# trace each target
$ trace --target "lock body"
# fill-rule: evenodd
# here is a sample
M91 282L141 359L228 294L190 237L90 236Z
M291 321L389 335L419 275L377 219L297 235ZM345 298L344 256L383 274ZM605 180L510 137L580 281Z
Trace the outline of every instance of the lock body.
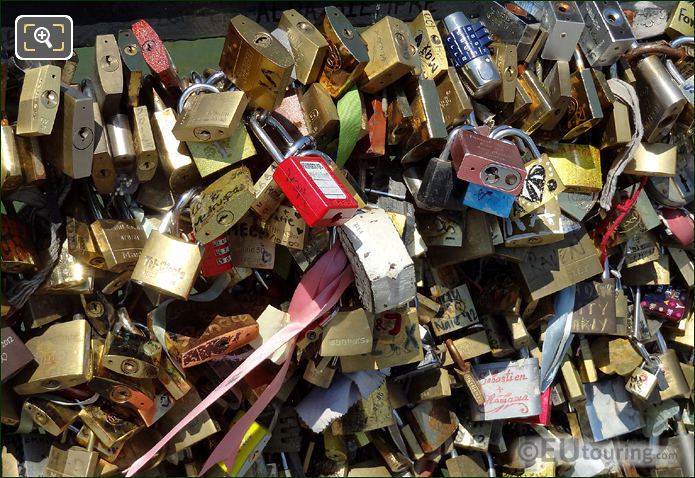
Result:
M11 126L3 125L1 127L1 174L0 178L3 193L13 191L23 184L23 179L21 163L13 130Z
M109 194L115 192L116 180L116 171L112 155L107 128L102 116L98 103L94 100L92 104L94 117L95 140L92 164L92 179L96 189L99 194Z
M65 431L70 424L77 418L78 411L66 406L59 405L47 400L36 397L31 397L24 403L23 408L31 417L34 423L53 436L58 436Z
M273 174L273 179L298 211L309 227L319 227L343 224L352 217L357 209L357 203L347 192L345 188L323 159L318 156L294 156L286 159L279 164Z
M123 82L126 101L125 102L128 107L134 108L138 107L140 103L139 99L145 64L141 48L131 29L119 30L118 37L118 45L120 52L124 77Z
M585 27L579 39L579 45L591 66L599 67L612 65L629 49L635 40L627 20L618 2L614 1L589 1L587 2L578 2L577 5L585 23Z
M540 19L542 29L548 30L548 35L540 57L546 60L569 61L585 27L585 24L576 2L570 1L552 1L550 2L532 2L537 5L542 4L540 14L533 14Z
M217 238L205 244L205 250L203 254L201 265L200 272L203 277L214 277L229 271L233 268L231 253L226 234L222 234Z
M106 123L106 129L108 136L115 167L118 171L131 172L133 168L135 157L135 152L130 122L127 115L123 114L115 114Z
M106 269L113 272L121 272L131 267L136 263L145 244L146 238L143 227L134 220L100 219L91 224L90 228L100 252L104 259Z
M439 74L435 82L445 126L449 128L465 121L473 110L473 105L464 87L458 74L454 68L447 68L443 73Z
M291 51L294 58L297 81L305 85L310 85L318 80L319 72L328 51L328 43L318 30L304 17L294 9L283 11L278 26L287 33Z
M148 22L144 20L140 20L131 25L131 27L134 37L140 47L143 58L145 62L154 75L161 81L165 88L171 92L176 96L181 93L181 82L175 67L165 47L160 38Z
M173 130L174 136L180 141L203 142L217 141L230 137L241 124L241 118L248 103L246 95L243 91L225 91L220 93L200 94L190 97L184 108L183 112L179 115Z
M299 100L303 116L306 121L307 132L320 144L327 144L333 140L338 134L339 128L339 121L337 108L333 100L324 87L319 83L315 83L310 85L304 93L300 96Z
M641 176L661 176L672 177L676 176L677 152L677 145L661 143L640 143L640 144L632 159L627 164L623 172L627 174L631 174Z
M94 145L94 117L92 103L92 99L73 88L66 85L60 85L60 102L52 134L44 139L42 144L43 154L53 165L65 174L75 179L89 177L92 172L92 161Z
M123 70L119 47L114 35L97 35L95 41L94 83L96 100L104 116L108 118L117 113L119 108L123 91Z
M40 67L26 70L24 74L24 78L20 95L16 131L18 136L43 136L51 134L58 110L61 95L60 68L53 65L45 65Z
M665 32L668 36L674 39L681 36L692 36L695 23L695 11L693 5L686 1L680 1L672 11L666 27Z
M159 343L144 336L136 334L124 329L109 332L105 341L103 354L101 358L101 366L114 372L134 378L155 378L158 374L158 368L161 356L162 348Z
M429 10L423 10L410 22L409 26L420 58L423 77L435 80L449 67L447 59L446 51L435 20Z
M0 226L1 230L1 271L7 273L18 273L29 272L35 269L39 264L39 259L34 247L30 241L31 235L28 226L15 217L3 214L1 218Z
M156 172L159 160L158 153L149 117L148 111L146 106L134 106L132 114L133 132L133 143L135 155L135 174L140 182L145 182L151 180Z
M555 108L552 100L544 85L538 78L535 73L525 68L523 72L518 78L518 83L524 89L532 101L529 105L528 112L523 119L516 123L518 127L528 134L531 134L548 121Z
M40 146L38 139L33 137L25 137L15 136L16 146L24 179L25 184L29 185L41 183L46 179L46 172L42 157Z
M406 97L409 104L408 110L411 112L408 127L412 129L412 134L408 135L402 143L402 153L401 164L407 164L417 162L423 159L431 157L442 149L446 141L447 133L442 110L435 82L421 77L412 80L406 88Z
M515 145L506 143L478 134L467 131L459 133L452 144L452 163L459 179L463 180L512 195L518 195L522 190L526 176L526 172L523 162Z
M543 83L548 93L553 109L541 127L542 131L551 131L555 133L557 127L566 114L573 100L571 94L571 83L569 65L568 61L558 60L553 66L544 79Z
M501 78L501 83L500 87L495 94L491 94L496 100L505 103L513 103L515 99L518 74L517 63L518 54L517 47L512 44L494 42L489 45L493 60Z
M282 100L289 82L294 62L289 52L267 30L243 15L238 15L231 19L220 60L220 67L231 81L241 90L246 93L251 104L269 111L274 110Z
M331 6L325 8L321 30L328 43L328 51L319 75L319 82L323 85L330 96L336 98L342 96L358 79L362 74L370 58L365 44L358 32L338 8Z
M517 3L505 3L493 1L494 2L486 2L481 13L480 20L490 32L498 41L511 44L517 47L519 59L524 59L532 48L534 41L538 35L540 30L540 21Z

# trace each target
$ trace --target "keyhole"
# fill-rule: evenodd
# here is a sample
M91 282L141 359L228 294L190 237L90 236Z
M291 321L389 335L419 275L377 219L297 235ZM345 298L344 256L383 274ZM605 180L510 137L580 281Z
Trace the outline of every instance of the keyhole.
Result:
M58 103L57 99L58 97L55 91L51 90L45 90L42 95L42 102L45 107L51 108L56 107Z
M134 44L130 44L126 46L123 51L128 55L132 56L137 54L137 48Z
M154 43L152 40L148 40L143 46L143 50L150 52L154 47Z
M353 31L350 29L346 29L348 28L344 29L343 28L343 32L344 36L348 38L348 39L352 39L354 35Z

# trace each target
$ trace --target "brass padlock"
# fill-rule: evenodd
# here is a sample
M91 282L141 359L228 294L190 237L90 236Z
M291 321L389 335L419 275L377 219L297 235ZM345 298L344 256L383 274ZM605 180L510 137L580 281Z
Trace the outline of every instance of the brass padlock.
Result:
M118 37L118 45L122 62L122 66L124 77L124 82L125 102L128 107L137 108L140 103L140 92L145 65L141 49L131 29L119 30Z
M118 112L119 107L123 90L123 79L124 75L123 70L119 46L114 35L109 34L107 35L97 35L95 39L95 48L94 79L95 95L101 111L105 117L109 118Z
M80 410L57 404L51 401L36 397L31 397L23 404L23 410L29 413L34 423L53 436L58 436L64 432L75 420Z
M672 11L666 27L665 32L669 37L674 38L685 36L692 36L695 23L695 11L693 6L690 2L684 1L680 1Z
M125 308L119 308L116 313L116 321L107 335L101 360L102 366L117 373L136 378L155 378L158 374L158 368L162 351L161 345L143 334L131 320Z
M553 66L546 76L543 82L548 92L552 104L554 108L541 128L544 131L556 131L556 128L567 112L573 100L571 94L571 81L568 61L557 61Z
M335 375L338 363L338 357L322 357L317 355L317 357L309 360L302 378L306 381L320 388L328 389L330 386Z
M91 99L74 88L61 84L60 89L60 102L52 134L42 140L42 149L44 157L63 173L75 179L89 177L92 173L92 160L94 145L94 117Z
M79 417L84 424L95 434L97 439L107 447L113 447L118 445L127 441L141 430L143 426L122 415L114 409L102 402L97 402L97 404L84 406L79 413Z
M88 445L86 449L81 447L75 446L66 449L55 445L51 446L43 475L47 477L65 477L69 476L80 477L90 477L95 476L99 459L99 453L93 450L96 443L96 438L93 432L91 432Z
M366 44L369 60L358 82L361 90L367 93L374 94L407 75L419 76L421 72L420 59L416 49L415 42L406 24L397 18L385 16L373 25L369 27L360 34Z
M346 312L339 312L326 325L323 332L320 350L320 354L325 357L353 355L357 355L371 352L373 337L372 330L373 316L361 308Z
M115 167L119 171L131 174L132 172L135 160L135 152L130 123L126 114L117 114L110 117L106 122L106 130L108 135Z
M435 80L448 69L448 63L446 55L446 51L434 18L429 10L422 10L409 24L412 35L420 58L422 70L422 75L426 78Z
M92 362L90 336L91 328L86 320L81 319L68 322L51 324L43 334L28 340L25 344L34 356L37 363L36 367L23 370L16 379L14 389L17 394L22 395L50 392L76 386L86 382L91 378L92 370Z
M445 126L449 128L465 121L473 111L473 104L465 89L457 72L454 68L447 68L435 81Z
M37 292L39 294L75 294L92 293L94 286L94 268L79 263L69 252L68 242L67 238L61 245L58 261L52 271L45 283L41 286Z
M138 179L142 183L151 180L155 175L159 161L159 157L147 108L147 106L135 106L132 111L133 141L135 152L135 173Z
M175 193L181 193L197 184L200 180L200 176L189 154L186 144L177 140L172 131L176 123L176 116L173 109L166 106L157 92L152 88L147 92L151 93L153 109L151 124L162 172L167 179L170 189Z
M629 174L640 176L661 176L672 177L676 176L677 152L677 146L672 144L658 143L640 143L631 160L627 163L623 172Z
M82 92L93 100L92 105L94 117L94 147L92 163L92 180L98 193L101 194L109 194L115 192L116 180L116 170L111 152L109 138L99 105L96 98L96 94L94 86L91 80L85 79L82 83Z
M539 79L534 72L524 67L522 72L518 78L519 85L524 89L531 100L527 113L523 119L516 124L521 129L528 134L531 134L547 122L555 108L551 98L543 83Z
M294 62L290 54L269 32L252 20L242 15L231 18L220 60L220 67L228 78L241 90L246 93L252 105L270 111L274 110L282 100L289 82Z
M179 115L176 123L172 131L178 141L205 142L222 140L232 136L235 131L241 124L241 119L248 102L246 94L242 91L226 91L207 94L199 93L193 97L189 96L203 86L211 86L204 84L200 85L194 84L185 89L179 101ZM217 90L214 86L211 90Z
M304 117L306 121L306 125L308 132L316 141L320 145L325 145L329 143L338 135L339 127L339 121L337 108L333 100L324 87L319 83L315 83L310 85L304 93L300 95L299 100Z
M410 122L413 132L402 145L403 155L401 159L402 164L417 162L425 158L430 158L440 151L446 142L447 134L442 109L435 82L421 77L412 80L406 88L406 93L412 115Z
M46 180L46 172L42 157L39 141L36 137L28 137L16 136L15 138L17 151L25 184L30 185L38 184Z
M318 80L320 69L328 51L328 43L321 33L304 17L294 9L283 11L278 26L287 33L291 51L295 64L296 80L305 85L310 85Z
M494 42L489 45L490 51L500 76L501 80L501 85L497 92L492 95L496 100L505 103L513 103L515 99L518 74L517 61L517 49L516 45L505 43Z
M561 123L561 127L564 134L563 139L570 140L575 138L580 135L585 133L590 129L595 126L603 119L604 115L603 111L601 107L599 95L590 69L585 67L583 57L578 47L576 47L574 56L575 62L575 70L572 74L570 79L571 85L571 94L574 101L571 102L566 115L564 119Z
M97 291L93 294L80 294L80 300L86 317L93 329L101 336L105 336L110 329L113 323L115 315L114 307L102 292Z
M60 68L52 65L47 65L25 70L20 97L16 130L19 136L39 136L50 135L53 130L61 95Z
M593 146L577 144L561 144L554 150L549 150L548 156L568 192L595 192L600 191L603 185L602 179L601 162L601 156L599 150Z
M330 6L325 8L321 30L328 43L328 51L319 75L319 80L331 97L336 98L342 96L362 74L369 60L368 52L365 44L360 35L343 13L336 7Z
M4 120L1 127L1 167L0 180L3 194L13 191L23 184L23 179L20 156L12 127L6 124Z
M131 280L137 283L153 289L161 293L186 300L198 275L198 271L202 260L202 252L199 245L181 240L166 234L174 216L174 230L178 234L178 222L177 218L181 208L185 206L197 190L189 190L181 196L173 212L167 213L159 230L153 230L147 240L134 268Z

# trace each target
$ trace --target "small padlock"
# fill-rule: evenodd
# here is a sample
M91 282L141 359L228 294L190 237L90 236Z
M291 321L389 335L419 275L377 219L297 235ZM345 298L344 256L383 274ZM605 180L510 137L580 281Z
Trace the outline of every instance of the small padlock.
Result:
M30 397L23 405L23 410L28 413L35 424L53 436L60 436L76 418L78 414L78 410L37 397Z
M53 65L47 65L25 70L19 101L16 132L20 136L42 136L51 134L58 110L61 95L60 68Z
M294 61L291 55L280 42L261 26L252 20L242 15L236 15L230 21L220 60L220 67L228 78L241 90L246 93L252 105L270 111L274 110L281 102L289 83Z
M119 308L116 312L116 320L107 335L101 360L101 365L107 369L120 374L135 378L155 378L158 374L158 368L161 356L162 348L159 343L143 334L131 320L125 308Z
M123 114L115 114L106 121L106 130L108 135L114 162L117 171L124 172L131 175L135 164L135 150L130 122L127 115Z
M226 234L222 234L217 238L205 244L200 270L201 275L206 278L210 277L214 277L229 271L233 268L231 253ZM194 236L191 240L195 240Z
M435 80L447 70L449 65L447 60L446 51L435 21L429 10L422 10L409 24L421 62L423 77Z
M446 16L442 22L442 33L449 60L452 66L460 70L465 87L474 98L480 98L498 87L501 82L500 76L491 58L486 45L490 43L489 33L480 22L473 24L461 11Z
M159 230L153 230L147 240L134 268L131 280L137 283L151 288L161 293L186 300L197 277L202 258L201 247L197 244L186 242L166 233L170 228L173 219L174 226L173 230L178 234L178 215L180 211L197 191L193 189L188 191L181 196L172 212L167 213Z
M668 22L665 32L669 37L674 38L686 35L692 35L695 22L695 13L693 5L685 1L680 1L672 11L670 16Z
M537 76L535 72L526 67L519 67L520 73L518 77L518 83L527 93L531 100L528 108L528 112L524 118L515 123L519 128L528 134L532 134L549 120L555 109L554 103L544 85Z
M155 175L159 161L159 156L154 137L147 106L143 105L139 106L135 106L132 111L133 141L135 156L135 172L136 176L141 183L151 180Z
M253 112L248 119L249 125L254 133L278 164L273 174L273 178L306 222L309 227L317 227L343 224L353 216L357 208L357 204L326 163L327 156L317 151L305 151L302 156L296 155L284 157L270 137L264 130L259 122L261 116L260 112Z
M448 351L457 368L455 370L458 376L464 383L467 391L476 404L483 405L486 399L481 384L473 372L471 364L463 360L456 347L451 339L447 339L445 343Z
M454 68L447 68L443 74L439 75L435 81L445 126L449 128L461 123L470 116L473 110L473 105L464 87L458 74Z
M628 379L625 386L627 391L644 401L648 400L657 385L658 380L656 375L652 372L654 365L644 362L640 367L635 369ZM658 361L655 367L659 367Z
M160 38L150 24L144 20L139 20L131 25L131 28L135 39L140 47L143 58L145 62L155 76L161 81L165 88L176 96L181 92L181 82L175 66L172 61L170 56Z
M112 154L106 126L97 100L94 86L91 80L85 79L82 83L82 92L93 100L92 104L94 117L94 147L92 165L92 180L98 193L101 194L109 194L115 192L116 182L116 171Z
M95 476L99 459L99 453L93 450L96 443L96 435L91 431L88 444L86 449L81 447L75 446L66 449L55 445L51 446L43 474L43 476L50 477L65 477L69 476L80 477L90 477Z
M406 86L405 90L409 108L412 113L409 122L412 129L412 134L406 136L402 144L402 152L401 163L405 164L417 162L432 155L436 151L443 147L446 141L447 135L442 109L435 82L423 77L418 77L411 80Z
M132 29L128 28L129 29L119 30L118 37L118 45L122 62L122 67L124 75L124 97L126 106L130 108L137 108L140 103L139 97L145 65L141 48L134 35Z
M95 404L83 406L79 413L79 417L84 424L95 434L97 439L107 447L114 447L126 442L145 427L141 424L137 423L122 411L112 407L105 402L101 401Z
M93 79L94 77L95 98L99 105L101 111L106 118L109 118L118 112L123 91L123 83L124 73L118 44L114 35L109 34L107 35L97 35L95 39L95 58Z
M335 375L338 363L338 357L322 357L317 355L317 357L309 360L303 375L303 379L316 386L321 388L328 389L332 382Z
M365 44L360 35L352 24L338 8L330 6L324 8L324 16L320 30L328 42L328 52L319 73L319 80L331 97L337 98L347 91L362 74L369 60L369 55Z
M307 131L316 141L318 145L325 145L331 142L338 135L339 127L339 119L336 105L324 87L319 83L314 83L309 86L304 93L299 95L299 101L306 123Z

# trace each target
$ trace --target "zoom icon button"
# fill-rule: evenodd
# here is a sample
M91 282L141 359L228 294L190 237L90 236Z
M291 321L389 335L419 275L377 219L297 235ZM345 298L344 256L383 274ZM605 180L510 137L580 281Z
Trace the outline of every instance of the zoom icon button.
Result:
M15 21L15 56L22 60L66 60L72 55L73 43L73 22L71 17L67 15L19 15Z

